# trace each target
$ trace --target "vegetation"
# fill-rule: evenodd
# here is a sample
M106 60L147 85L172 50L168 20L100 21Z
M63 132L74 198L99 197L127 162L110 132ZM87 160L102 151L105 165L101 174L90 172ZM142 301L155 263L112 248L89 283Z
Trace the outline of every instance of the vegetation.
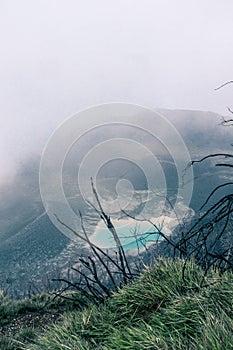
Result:
M80 304L77 304L74 297L70 298L68 294L66 299L57 299L52 295L46 294L42 294L19 301L13 300L1 294L0 297L0 349L3 350L19 349L19 345L32 340L35 336L36 330L44 330L48 328L48 326L59 319L62 313L69 310L80 309Z
M76 232L57 217L58 221L82 240L88 248L88 255L79 258L75 265L68 271L67 276L53 280L61 283L61 288L53 296L45 294L29 299L15 302L2 295L0 297L0 329L3 335L0 339L0 348L4 350L60 350L64 349L77 350L110 350L119 349L138 350L145 349L176 350L215 349L227 350L233 349L233 252L232 233L233 193L220 194L219 199L215 197L219 190L227 189L233 182L226 182L215 187L203 205L205 211L186 225L180 226L174 231L172 236L166 236L154 223L149 221L155 228L160 238L149 250L147 246L143 255L138 247L138 255L133 258L127 256L110 217L104 212L92 181L92 187L96 205L91 204L112 235L115 242L115 251L107 251L97 246L88 238L81 212L80 216L82 233ZM192 163L202 162L209 158L216 159L220 157L231 161L233 154L218 153L209 155ZM231 162L219 162L215 166L233 167ZM130 213L122 213L136 220ZM223 121L228 124L233 122L233 119ZM135 235L136 243L141 239Z
M63 349L78 350L102 349L106 350L123 349L135 350L148 349L191 349L233 349L233 303L232 245L231 230L227 228L232 215L231 202L225 202L225 197L215 204L185 230L180 229L170 237L166 237L159 229L158 233L164 240L152 248L153 265L147 265L151 251L147 249L145 255L138 254L136 258L130 259L125 253L111 220L103 210L94 187L93 192L97 202L95 209L112 234L116 243L116 252L107 252L92 243L89 239L81 216L83 235L75 232L89 247L90 255L79 259L79 263L72 268L76 275L58 280L65 284L54 296L44 295L21 301L13 302L2 295L0 302L0 325L3 329L3 335L0 339L1 350L58 350ZM11 326L14 321L19 322L20 326L11 332ZM27 322L27 314L31 315L33 322ZM4 333L4 327L10 331Z
M182 276L184 261L180 260L173 261L165 260L159 260L154 267L150 268L131 283L116 292L103 303L97 304L91 303L82 310L65 311L61 320L42 333L36 332L37 336L29 330L22 331L26 336L21 343L20 349L35 350L43 350L78 349L82 350L97 349L113 350L118 349L130 349L134 350L149 349L224 349L233 349L233 276L232 272L226 272L221 275L219 271L209 270L205 279L205 286L203 286L203 270L192 261L186 262L186 278L184 283ZM19 349L19 339L23 337L20 332L15 342L0 349Z

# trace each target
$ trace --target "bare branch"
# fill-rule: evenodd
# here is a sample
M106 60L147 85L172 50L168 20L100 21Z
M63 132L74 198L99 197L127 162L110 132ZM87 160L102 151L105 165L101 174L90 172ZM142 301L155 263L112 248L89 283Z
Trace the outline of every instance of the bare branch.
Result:
M228 111L232 114L233 114L233 110L229 107L227 107Z
M204 157L198 160L190 161L192 162L188 165L191 166L195 163L199 163L204 161L205 160L210 158L221 157L221 156L227 158L233 158L233 155L232 154L224 153L214 153L216 154L211 154Z
M233 81L229 81L225 83L214 89L215 91L220 89L229 84L232 84L233 82Z

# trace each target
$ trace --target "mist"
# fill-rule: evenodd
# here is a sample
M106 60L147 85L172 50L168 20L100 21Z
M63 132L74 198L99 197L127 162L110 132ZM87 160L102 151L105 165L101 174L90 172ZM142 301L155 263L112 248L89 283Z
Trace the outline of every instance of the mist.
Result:
M34 2L27 0L18 1L4 0L0 2L0 32L1 44L0 67L1 114L0 141L0 184L11 179L28 158L41 154L48 139L57 126L70 116L93 105L115 101L139 104L152 108L185 109L211 111L226 115L226 107L232 104L232 86L217 91L213 89L232 78L232 36L233 26L232 19L233 5L232 1L174 1L148 0L143 2L138 0L101 1L38 1Z

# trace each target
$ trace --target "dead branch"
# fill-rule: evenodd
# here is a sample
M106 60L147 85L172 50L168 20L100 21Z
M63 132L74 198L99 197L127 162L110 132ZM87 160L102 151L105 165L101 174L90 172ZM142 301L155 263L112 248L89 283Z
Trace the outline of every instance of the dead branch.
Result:
M233 82L233 81L229 81L225 83L214 89L215 91L220 89L224 87L229 84L232 84Z

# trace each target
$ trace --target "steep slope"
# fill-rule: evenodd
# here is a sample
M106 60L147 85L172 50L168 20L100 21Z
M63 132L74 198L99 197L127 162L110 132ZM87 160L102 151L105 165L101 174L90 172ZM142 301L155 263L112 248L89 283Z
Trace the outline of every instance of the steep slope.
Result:
M182 279L183 261L165 261L161 260L153 267L149 269L131 284L114 293L104 304L96 305L92 304L80 311L65 312L61 320L29 343L22 342L20 348L30 350L60 350L64 349L95 350L101 349L110 350L140 350L145 349L170 350L204 350L208 349L229 350L233 349L233 276L231 272L221 275L216 271L210 271L206 277L203 285L203 271L192 262L186 263L185 279ZM14 340L10 347L14 350Z

